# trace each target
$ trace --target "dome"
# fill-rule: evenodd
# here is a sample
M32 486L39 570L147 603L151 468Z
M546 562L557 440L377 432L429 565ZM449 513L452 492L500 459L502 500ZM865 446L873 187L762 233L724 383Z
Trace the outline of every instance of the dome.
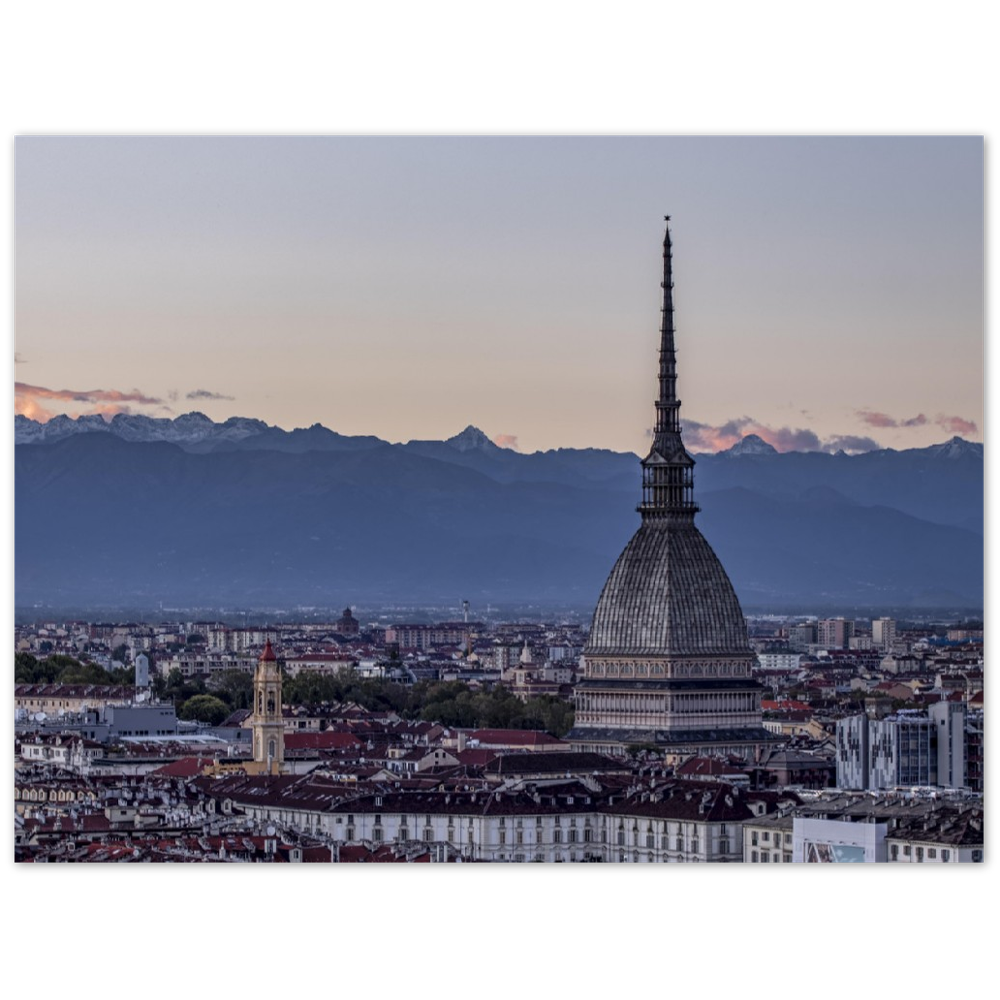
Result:
M692 522L682 523L649 520L638 529L613 567L596 607L585 655L627 656L749 655L750 651L744 617L731 582L712 548Z

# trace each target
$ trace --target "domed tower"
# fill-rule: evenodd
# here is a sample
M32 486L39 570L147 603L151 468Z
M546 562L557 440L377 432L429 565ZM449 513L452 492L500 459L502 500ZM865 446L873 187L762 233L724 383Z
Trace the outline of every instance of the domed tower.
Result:
M736 753L747 758L775 739L761 724L761 685L751 678L752 653L740 604L723 566L694 523L697 510L693 495L693 460L681 441L674 335L671 237L668 225L663 244L663 291L658 393L651 449L642 463L641 524L610 572L596 608L584 656L584 678L576 688L575 726L567 737L578 749L619 752L630 744L649 744L676 756L692 753Z
M281 773L284 760L284 728L281 691L282 683L281 669L268 638L254 673L254 706L252 718L254 766L248 769L256 773L273 774Z

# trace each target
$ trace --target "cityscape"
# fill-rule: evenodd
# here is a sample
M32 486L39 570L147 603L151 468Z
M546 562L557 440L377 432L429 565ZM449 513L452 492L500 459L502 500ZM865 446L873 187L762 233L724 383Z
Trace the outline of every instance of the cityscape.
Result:
M23 862L632 863L959 863L984 861L983 619L974 603L953 610L857 614L745 612L722 561L696 524L700 494L680 412L672 221L666 216L662 244L661 301L652 428L632 505L641 521L608 573L592 612L548 613L544 603L512 616L463 598L447 620L426 612L408 619L383 606L260 611L175 618L161 600L142 620L52 617L21 607L15 632L15 860ZM22 413L19 483L29 482L31 464L52 474L74 449L87 448L91 467L125 468L136 443L119 444L103 417L79 417L51 441ZM777 450L749 433L729 453L740 461L771 460ZM982 464L981 449L957 436L932 454ZM475 427L445 444L462 454L481 446ZM26 580L36 592L35 541L25 533ZM160 462L181 450L153 436ZM261 574L273 572L273 558L258 546ZM111 523L112 535L135 533L123 517ZM158 573L153 550L146 572ZM27 488L18 504L35 503Z

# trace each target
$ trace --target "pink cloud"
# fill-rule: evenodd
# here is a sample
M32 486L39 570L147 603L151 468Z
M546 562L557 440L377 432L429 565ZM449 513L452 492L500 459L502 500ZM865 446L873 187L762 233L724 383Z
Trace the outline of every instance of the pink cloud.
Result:
M814 451L833 452L841 450L852 452L863 452L877 449L879 445L872 438L852 435L835 435L823 440L814 431L804 428L772 427L749 417L733 418L717 427L689 420L681 420L685 444L693 450L716 452L728 449L750 434L754 434L780 452L799 451Z
M912 418L898 419L882 412L865 409L856 411L857 416L865 423L870 426L880 428L914 427L922 426L928 422L927 417L921 413Z
M859 410L858 415L862 421L870 426L884 428L898 426L898 421L886 414L881 412L868 410Z
M509 434L499 434L493 438L493 443L500 447L514 450L518 450L518 436Z
M129 392L102 389L88 390L57 390L16 381L15 386L15 412L40 422L45 422L56 415L55 410L43 405L42 401L60 401L73 404L85 404L84 414L102 414L108 420L117 412L133 412L128 404L151 405L161 404L162 400L147 395L136 389Z
M716 451L725 450L740 441L745 435L755 434L779 451L813 451L821 449L821 441L815 433L807 429L798 429L787 427L773 428L747 416L734 418L718 426L713 426L688 420L682 420L685 442L695 450Z
M958 435L963 434L973 434L978 432L978 428L975 422L959 416L948 416L939 414L935 420L936 424L949 433Z

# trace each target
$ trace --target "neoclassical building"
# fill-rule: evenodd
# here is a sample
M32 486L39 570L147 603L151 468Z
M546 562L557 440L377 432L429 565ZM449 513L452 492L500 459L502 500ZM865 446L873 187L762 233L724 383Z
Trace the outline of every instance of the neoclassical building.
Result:
M677 392L671 241L668 225L663 245L662 314L657 395L652 445L642 464L641 524L612 569L596 607L584 656L584 679L577 685L575 726L566 738L580 750L619 752L630 745L650 744L671 754L726 752L751 757L776 738L761 726L761 685L751 678L752 654L741 606L722 564L695 524L696 505L693 492L693 460L682 443Z

